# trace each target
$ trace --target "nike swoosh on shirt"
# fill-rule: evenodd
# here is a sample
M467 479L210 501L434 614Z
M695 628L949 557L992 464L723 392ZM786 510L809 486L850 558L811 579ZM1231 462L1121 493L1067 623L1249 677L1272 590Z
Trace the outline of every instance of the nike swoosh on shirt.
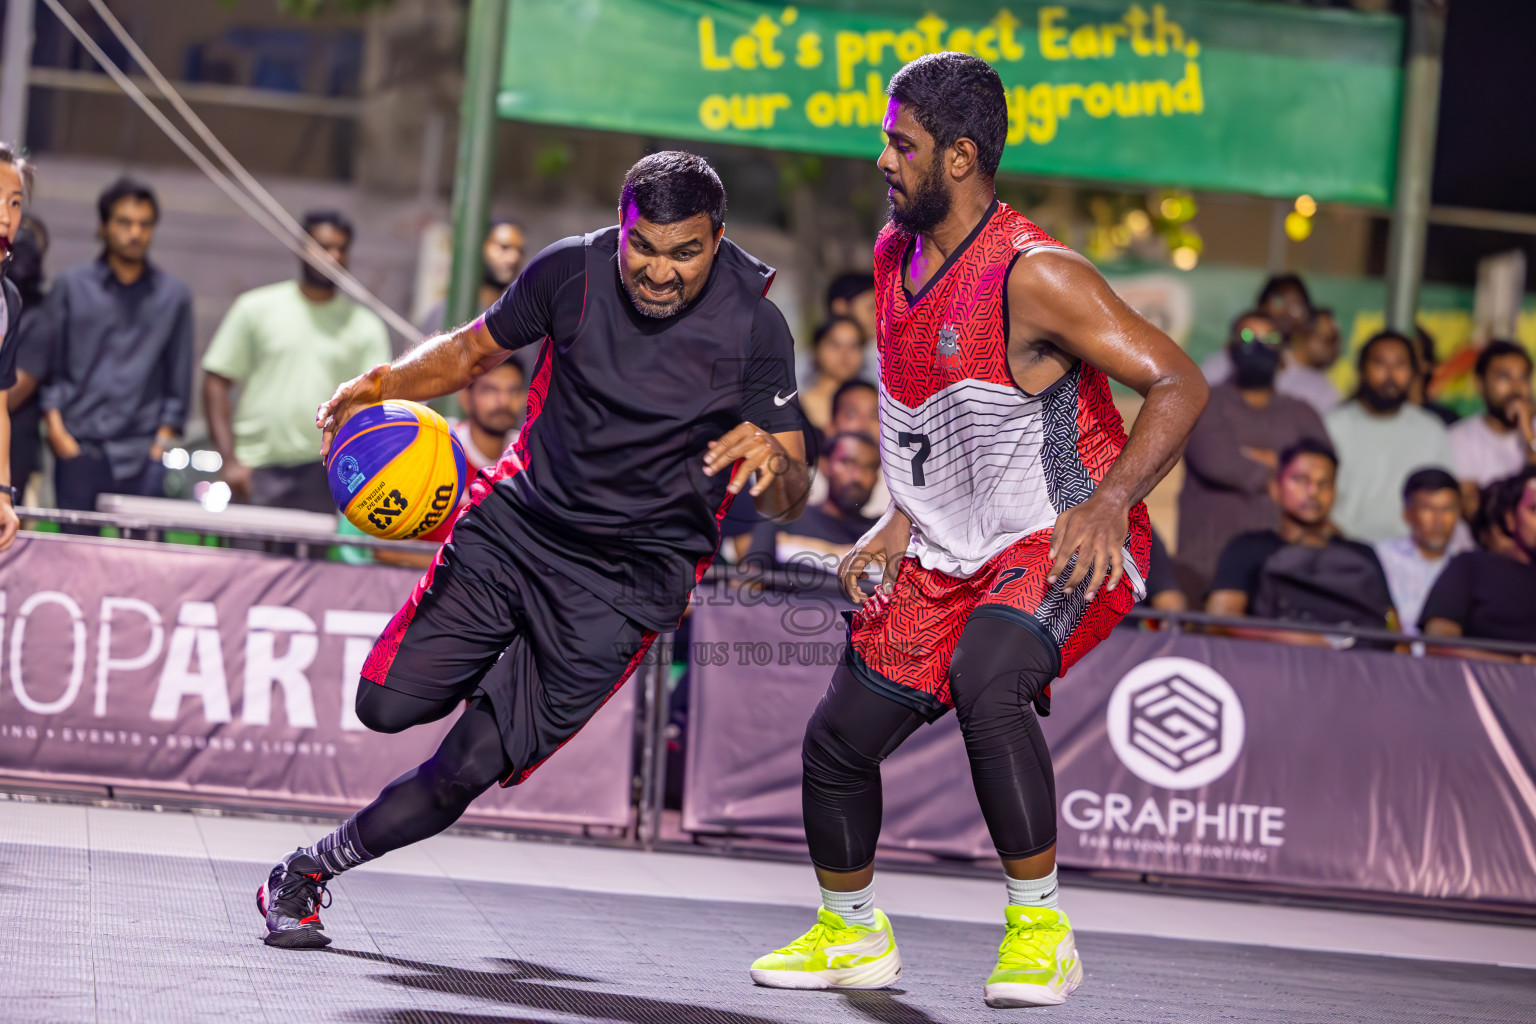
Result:
M792 391L790 395L781 397L776 393L774 397L775 405L782 407L795 397L798 392L798 388L796 391Z

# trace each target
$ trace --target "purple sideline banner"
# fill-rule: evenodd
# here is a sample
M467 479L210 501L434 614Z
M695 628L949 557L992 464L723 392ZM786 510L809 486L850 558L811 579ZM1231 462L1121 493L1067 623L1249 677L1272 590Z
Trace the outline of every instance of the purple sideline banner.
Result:
M431 754L455 717L392 736L368 732L352 711L359 670L374 640L415 585L420 573L410 570L289 559L225 550L24 534L0 560L0 774L103 784L257 802L354 809L370 801L384 785ZM508 821L532 820L625 828L630 822L635 690L626 685L588 725L522 786L490 790L471 807L470 817Z
M1282 645L1209 636L1122 629L1078 664L1054 689L1053 714L1043 722L1055 765L1061 863L1071 866L1536 905L1536 670L1529 666ZM840 619L810 633L824 599L790 599L771 614L761 608L706 603L696 607L684 829L801 840L799 752L805 723L825 688L843 639ZM993 857L953 714L915 734L884 766L884 845L954 857Z

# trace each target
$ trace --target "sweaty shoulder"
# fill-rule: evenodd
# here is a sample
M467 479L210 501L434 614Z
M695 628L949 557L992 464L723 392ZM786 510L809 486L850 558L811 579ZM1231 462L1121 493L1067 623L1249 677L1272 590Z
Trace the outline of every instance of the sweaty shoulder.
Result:
M503 348L516 349L536 343L558 330L565 318L560 316L564 299L574 291L578 318L585 282L585 236L571 236L552 244L539 252L518 277L484 314L485 328Z

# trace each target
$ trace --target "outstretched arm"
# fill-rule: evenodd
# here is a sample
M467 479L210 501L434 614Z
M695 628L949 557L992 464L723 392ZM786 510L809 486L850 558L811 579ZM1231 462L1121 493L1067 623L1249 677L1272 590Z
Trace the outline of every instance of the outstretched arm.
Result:
M1128 527L1128 514L1175 465L1208 397L1208 386L1198 368L1173 340L1126 305L1087 260L1067 251L1041 249L1018 259L1009 278L1010 359L1017 351L1027 363L1032 351L1085 361L1146 399L1125 447L1090 499L1060 515L1053 533L1051 581L1060 577L1074 553L1079 558L1063 585L1069 590L1085 583L1090 600L1106 578L1111 589L1118 584L1124 567L1120 553Z
M321 457L327 455L336 432L360 409L387 399L423 401L460 391L476 378L507 359L511 351L499 344L486 329L483 317L457 329L430 337L393 362L379 365L365 374L341 385L330 400L318 408L316 422L322 433Z

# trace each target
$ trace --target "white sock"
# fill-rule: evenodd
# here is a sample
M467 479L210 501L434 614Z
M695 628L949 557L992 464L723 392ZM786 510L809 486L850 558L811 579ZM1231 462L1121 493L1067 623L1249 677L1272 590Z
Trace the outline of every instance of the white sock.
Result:
M1054 909L1058 909L1058 893L1057 872L1054 867L1048 875L1039 879L1016 879L1005 876L1009 900L1009 905Z
M846 924L863 926L873 928L876 923L873 897L874 887L872 882L869 886L855 892L836 892L822 888L821 892L823 904L827 909L839 915Z

